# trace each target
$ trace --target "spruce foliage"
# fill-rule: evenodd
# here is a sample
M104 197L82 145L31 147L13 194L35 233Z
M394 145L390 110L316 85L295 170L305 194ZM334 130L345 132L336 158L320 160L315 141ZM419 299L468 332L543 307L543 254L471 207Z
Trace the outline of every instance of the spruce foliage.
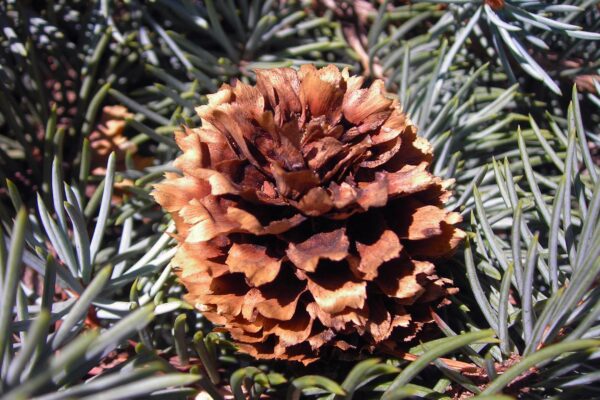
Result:
M0 0L0 399L123 399L140 398L287 399L518 398L599 397L600 317L600 169L597 156L600 143L600 9L597 0L446 0L409 2L389 0L43 0ZM290 363L257 361L237 352L225 333L218 332L182 297L183 291L168 263L175 253L174 225L149 194L178 155L172 132L182 124L200 125L194 110L224 82L254 82L254 68L305 65L337 65L372 79L381 77L434 148L433 173L456 181L448 208L462 214L468 238L458 252L439 269L461 289L437 315L438 335L403 354L379 354L357 361L322 360L306 368ZM124 106L128 111L119 117L110 116L106 106Z

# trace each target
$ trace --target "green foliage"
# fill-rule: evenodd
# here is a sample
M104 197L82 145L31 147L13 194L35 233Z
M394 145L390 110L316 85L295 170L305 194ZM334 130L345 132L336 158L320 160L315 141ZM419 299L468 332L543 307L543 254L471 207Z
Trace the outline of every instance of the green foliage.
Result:
M0 399L123 398L186 398L202 391L215 399L234 398L395 399L417 397L448 399L470 392L482 399L522 396L529 398L567 398L597 392L600 327L600 293L597 286L600 266L600 170L595 152L599 145L600 97L598 30L600 22L597 1L506 1L503 9L495 9L481 1L422 1L409 4L394 1L320 2L307 1L77 0L33 1L0 0L0 290ZM240 354L183 299L183 292L168 264L174 253L173 226L148 195L178 153L171 134L182 123L199 125L193 109L223 82L254 79L253 68L302 65L334 63L371 78L381 77L435 148L434 173L455 180L455 196L446 206L461 213L469 236L463 248L440 269L461 289L451 305L439 310L438 325L445 336L410 349L417 359L411 362L385 354L358 362L323 360L307 368L275 362L258 362ZM106 157L100 169L90 139L107 104L123 104L130 111L124 136L138 147ZM140 167L134 162L138 155L153 157L151 165Z
M600 49L596 44L588 42L600 40L598 21L590 23L584 10L596 2L584 2L572 1L559 3L536 1L529 2L521 1L483 1L435 0L431 2L450 4L449 10L430 31L434 35L441 34L456 24L468 22L458 35L456 43L472 34L485 50L487 54L497 59L512 82L517 81L517 74L512 70L511 62L518 64L521 69L531 77L541 82L557 95L562 92L551 75L559 71L548 71L541 63L551 61L560 64L575 56L590 60L596 60ZM571 74L581 73L586 68L576 68ZM494 3L504 3L499 9L493 6ZM582 25L590 25L585 31ZM548 52L554 52L550 58Z

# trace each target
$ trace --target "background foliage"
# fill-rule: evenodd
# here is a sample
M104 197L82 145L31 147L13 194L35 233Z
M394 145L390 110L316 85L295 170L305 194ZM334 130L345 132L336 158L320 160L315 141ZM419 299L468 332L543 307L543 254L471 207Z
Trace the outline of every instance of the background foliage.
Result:
M571 398L576 395L599 396L600 294L598 275L600 267L600 170L598 163L600 108L600 9L597 0L544 1L530 0L443 1L225 0L74 0L34 1L0 0L0 288L0 399L35 399L232 398L398 399L403 398ZM440 337L411 349L411 356L379 354L375 358L352 362L325 360L305 368L291 364L256 361L237 353L224 334L216 333L191 306L181 300L182 291L168 264L174 252L173 227L148 194L178 153L171 134L181 124L199 125L193 109L223 82L254 80L254 68L305 64L335 64L371 78L382 78L436 149L435 173L456 180L454 198L447 207L461 212L469 237L462 249L440 269L455 281L461 291L439 315ZM107 114L106 105L124 105L129 112L116 119ZM122 126L107 137L100 133L120 119Z

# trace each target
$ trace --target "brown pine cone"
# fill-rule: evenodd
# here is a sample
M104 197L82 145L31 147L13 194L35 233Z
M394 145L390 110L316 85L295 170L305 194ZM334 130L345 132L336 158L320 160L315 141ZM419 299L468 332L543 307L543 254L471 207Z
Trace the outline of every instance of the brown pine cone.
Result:
M485 4L486 4L492 8L494 10L498 11L504 8L505 5L504 0L485 0Z
M137 145L131 141L125 134L125 129L127 125L126 119L134 116L125 106L119 105L107 105L102 109L102 113L99 121L94 130L90 133L89 138L92 154L91 166L93 174L104 175L107 160L111 152L114 152L117 159L117 169L122 170L126 169L125 164L126 153L129 152L133 153L133 161L136 168L141 169L152 164L152 158L139 155Z
M319 69L306 64L297 71L288 68L257 70L257 86L251 86L238 82L235 86L223 85L217 93L209 96L209 104L197 108L203 127L176 133L176 141L184 153L174 162L184 176L168 173L164 182L157 185L153 196L175 219L180 246L172 262L188 291L187 298L212 322L225 328L243 351L259 358L289 359L309 363L335 348L345 351L372 351L380 346L401 349L431 320L430 309L440 304L453 289L449 280L437 276L432 261L452 253L465 234L455 226L461 219L459 215L442 209L450 195L449 183L428 172L433 152L427 140L416 136L416 129L395 100L385 93L382 81L375 81L368 89L361 89L364 80L332 65Z

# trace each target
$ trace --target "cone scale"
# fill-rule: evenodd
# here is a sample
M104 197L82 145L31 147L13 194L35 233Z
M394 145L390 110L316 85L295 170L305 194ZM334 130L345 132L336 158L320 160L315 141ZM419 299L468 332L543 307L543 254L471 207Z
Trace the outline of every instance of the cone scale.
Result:
M182 153L174 162L181 174L168 173L165 180L156 186L153 196L175 220L179 245L172 264L188 292L186 299L200 310L206 318L229 333L241 351L262 359L285 359L309 363L336 351L355 355L383 348L401 350L417 337L425 325L432 322L431 310L447 301L447 296L455 291L450 280L437 276L435 262L451 254L465 235L456 225L462 218L442 208L451 194L447 188L452 182L434 176L428 171L432 160L432 146L422 138L395 98L385 92L382 80L363 88L363 79L331 65L321 69L306 64L297 71L287 68L256 70L257 84L252 86L237 82L234 86L223 85L217 93L208 96L208 104L195 109L203 122L201 128L185 128L175 136Z

